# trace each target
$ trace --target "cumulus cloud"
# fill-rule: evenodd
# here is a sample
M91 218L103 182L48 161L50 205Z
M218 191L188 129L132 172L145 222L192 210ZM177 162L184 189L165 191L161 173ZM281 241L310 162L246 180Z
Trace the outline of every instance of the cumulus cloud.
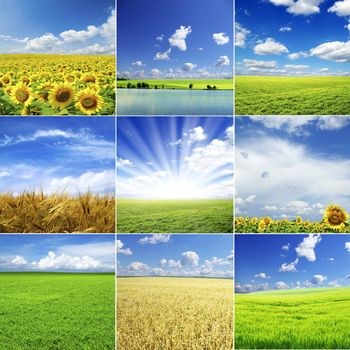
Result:
M280 27L279 31L282 32L287 32L292 31L292 28L289 26L282 26L284 27Z
M199 142L204 140L207 139L207 135L204 130L203 127L199 126L189 130L189 138L188 143L191 144L194 142Z
M187 63L185 63L182 68L184 71L188 72L194 69L197 65L189 62Z
M181 254L181 265L184 266L198 266L199 259L199 255L195 252L193 251L186 251Z
M279 269L279 272L295 272L297 271L296 266L299 260L300 259L296 259L296 260L288 264L287 263L283 263Z
M180 50L182 51L186 51L187 50L186 39L189 34L191 34L192 31L191 26L186 27L184 26L180 26L180 28L176 30L174 34L168 39L170 44L172 47L176 47Z
M122 168L123 167L132 167L133 165L132 161L128 160L129 159L118 158L117 161L117 166Z
M139 262L135 261L137 262L133 262L127 266L130 271L137 271L137 272L149 270L149 266L141 262Z
M75 30L68 30L61 33L60 34L64 41L68 43L80 42L84 42L98 35L100 32L99 28L93 25L89 25L86 30L77 31Z
M244 65L249 68L258 69L274 69L278 67L277 61L268 61L258 60L248 59L244 59L243 62Z
M296 60L301 58L301 57L305 58L309 56L310 55L306 52L302 51L298 52L289 54L288 55L287 57L291 60Z
M345 244L345 248L349 253L350 251L350 242L346 242Z
M43 258L38 261L34 261L32 264L37 268L41 270L92 270L97 269L101 267L101 262L92 258L88 256L71 256L63 254L57 256L53 251L49 251L47 256Z
M282 246L282 250L289 251L290 247L290 243L286 243L288 244Z
M310 15L315 14L320 12L320 8L319 5L325 1L323 0L270 0L268 1L276 6L283 6L287 7L287 12L288 12L295 15Z
M267 273L262 272L253 276L256 278L261 279L267 279L272 278L266 274Z
M288 49L282 44L276 41L272 38L267 38L264 42L257 44L254 48L254 53L258 55L280 55L284 53L288 53Z
M280 290L281 289L288 289L289 287L287 283L286 285L286 283L282 281L278 281L278 283L277 281L274 287L274 289Z
M27 41L24 49L30 51L49 51L63 44L63 42L51 33L47 33L37 38L32 39Z
M328 9L328 12L334 13L339 16L350 16L350 0L344 0L340 1L336 1L333 5L333 6Z
M22 256L17 255L11 262L13 265L26 265L27 263L26 259Z
M151 245L162 243L167 243L170 241L171 235L167 234L154 234L150 236L148 236L143 238L138 241L141 244L153 244Z
M132 252L130 248L122 248L124 247L124 243L120 240L117 239L116 242L116 246L117 254L123 254L128 256L132 255Z
M157 42L158 41L163 41L164 37L164 34L162 34L156 37Z
M235 46L237 47L244 48L246 47L246 43L247 37L250 33L250 31L249 30L245 28L237 22L236 21L235 28Z
M230 58L229 60L228 56L224 55L222 56L220 56L215 64L215 66L226 66L230 65Z
M307 237L305 237L301 243L295 249L299 257L304 257L308 260L312 262L316 260L315 250L314 250L316 246L321 240L321 236L319 235L310 235Z
M216 44L221 46L226 44L230 41L229 37L226 33L220 32L222 33L214 33L213 35L213 39L216 43Z
M140 60L133 62L132 61L132 66L140 67L145 66L142 62L143 61L138 61Z
M345 63L343 62L350 62L350 41L345 42L337 41L327 42L320 45L310 50L310 56L316 56L322 59L332 61Z
M318 285L322 283L326 280L327 280L327 277L319 274L315 275L314 275L311 280L311 283L315 285Z
M155 58L154 56L154 60L161 61L165 61L170 60L169 54L171 53L171 48L168 49L168 50L164 52L160 52L156 53Z

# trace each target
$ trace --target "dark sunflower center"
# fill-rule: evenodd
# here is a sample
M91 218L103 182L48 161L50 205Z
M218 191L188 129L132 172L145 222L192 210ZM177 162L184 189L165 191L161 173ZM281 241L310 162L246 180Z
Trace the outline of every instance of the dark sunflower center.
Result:
M343 222L343 219L341 214L336 212L334 212L329 216L329 220L332 224L337 225Z
M10 80L9 78L4 78L4 83L7 84L11 81Z
M28 78L24 78L22 79L23 83L28 84L30 82Z
M57 101L62 102L67 102L69 99L71 95L70 91L67 89L59 89L56 94L56 97Z
M74 81L74 77L70 76L67 78L68 83L69 82L73 82Z
M95 78L93 77L87 77L83 80L88 83L90 82L95 83Z
M27 90L21 88L17 90L15 96L16 94L16 98L19 102L23 103L27 101L29 97L29 94Z
M93 97L87 97L82 100L82 106L87 109L92 109L96 107L97 105L97 99Z

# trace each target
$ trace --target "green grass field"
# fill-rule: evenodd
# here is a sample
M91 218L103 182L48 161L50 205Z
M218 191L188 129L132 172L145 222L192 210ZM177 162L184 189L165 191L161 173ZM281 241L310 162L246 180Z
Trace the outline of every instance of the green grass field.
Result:
M115 284L114 274L74 274L52 273L0 273L0 350L114 350L115 338L114 328L115 324L114 298Z
M236 76L236 115L350 115L350 77L260 77Z
M207 89L207 85L216 86L218 90L233 90L233 79L208 79L202 80L196 79L190 80L186 79L174 80L171 79L167 80L156 80L148 79L144 80L117 80L117 88L126 88L128 83L135 85L139 82L144 82L149 84L152 89L156 86L161 89L164 84L164 89L189 89L189 84L193 83L193 90L200 90Z
M150 200L128 199L119 199L117 206L118 219L117 222L117 232L122 233L229 233L233 232L233 204L232 200L218 200L214 199L198 200Z
M350 288L330 288L328 289L309 289L278 291L260 292L248 294L236 294L235 299L235 349L350 349L350 343L349 331L350 327Z

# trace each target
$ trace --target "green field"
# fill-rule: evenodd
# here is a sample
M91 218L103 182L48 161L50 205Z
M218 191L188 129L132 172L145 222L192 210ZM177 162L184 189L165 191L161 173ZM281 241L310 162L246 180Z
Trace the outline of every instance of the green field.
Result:
M117 314L118 350L231 350L233 346L233 314L233 279L158 277L130 277L130 278L117 278L118 301L117 306Z
M114 328L114 299L115 281L114 274L75 274L53 273L0 273L0 350L114 350L115 337Z
M136 86L138 82L144 82L149 84L151 88L154 88L156 84L159 89L163 88L163 84L165 89L189 89L189 84L193 84L192 90L200 90L207 89L207 85L215 86L219 90L233 90L233 79L207 79L203 80L195 79L191 80L187 79L173 80L172 79L166 80L159 80L148 79L144 80L117 80L117 88L127 88L127 84L129 83Z
M248 294L236 294L235 299L235 349L350 349L350 343L349 331L350 327L350 288L333 288L323 289L306 289L279 291L259 292Z
M260 77L236 76L236 115L350 115L350 77Z
M233 204L232 200L218 200L214 199L198 200L150 200L128 199L119 199L117 206L117 212L118 216L117 225L117 232L122 233L231 233L233 230Z

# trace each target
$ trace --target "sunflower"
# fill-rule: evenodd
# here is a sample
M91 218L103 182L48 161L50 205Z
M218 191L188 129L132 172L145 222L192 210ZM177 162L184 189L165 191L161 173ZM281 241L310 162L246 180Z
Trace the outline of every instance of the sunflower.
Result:
M1 80L4 85L9 85L11 83L11 79L10 76L6 75L4 76L3 76Z
M266 226L268 226L274 221L269 217L265 217L260 220L263 220Z
M97 81L97 80L96 76L88 74L86 74L82 77L82 81L85 83L96 83Z
M50 85L44 85L44 87L43 85L38 93L38 96L41 100L46 101L48 101L48 99L50 91L53 87Z
M77 102L75 104L76 108L80 110L81 112L85 114L90 115L98 113L101 109L102 108L103 100L95 90L90 88L87 88L77 94L76 99Z
M66 74L65 80L69 83L73 83L75 80L75 76L72 74L68 74L67 76Z
M49 101L52 106L56 108L64 108L71 104L71 103L74 99L75 94L74 89L71 85L66 83L62 83L62 84L55 85L50 92L49 97Z
M296 222L297 224L301 224L303 221L301 216L297 216L296 218Z
M259 221L258 228L258 232L264 232L267 227L266 223L265 223L264 219L262 219Z
M323 221L328 227L335 229L342 229L348 224L349 216L343 208L337 205L329 205L324 212Z
M21 105L27 106L32 102L34 98L31 89L24 84L23 83L19 83L11 89L11 99L14 103L19 104L23 104Z

